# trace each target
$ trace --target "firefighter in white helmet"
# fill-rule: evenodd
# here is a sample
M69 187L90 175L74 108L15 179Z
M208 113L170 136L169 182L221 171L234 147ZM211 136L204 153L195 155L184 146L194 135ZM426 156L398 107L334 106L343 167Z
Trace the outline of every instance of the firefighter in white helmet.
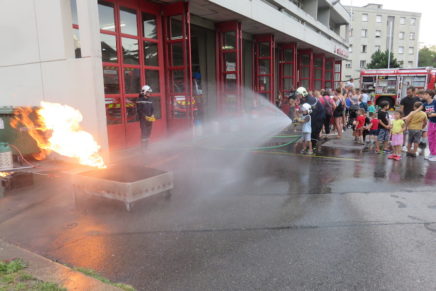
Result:
M310 114L311 118L311 124L312 132L311 130L312 143L312 147L315 148L317 143L320 139L320 135L325 119L325 111L324 107L318 100L318 99L310 95L305 87L300 87L296 90L295 94L300 101L300 105L306 103L310 105L312 110Z
M136 103L137 103L137 112L140 123L141 135L142 142L145 144L147 143L151 133L152 129L153 122L155 121L154 115L154 109L152 101L150 98L150 94L152 93L152 88L148 85L142 86L142 88Z

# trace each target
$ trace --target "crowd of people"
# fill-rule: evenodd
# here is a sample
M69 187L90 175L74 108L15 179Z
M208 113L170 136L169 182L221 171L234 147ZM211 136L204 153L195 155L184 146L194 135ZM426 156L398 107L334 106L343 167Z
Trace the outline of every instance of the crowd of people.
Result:
M309 93L304 87L300 87L289 95L288 103L289 109L289 117L294 121L302 124L302 137L303 147L302 154L312 154L321 138L321 134L333 135L340 139L346 130L352 130L355 143L364 145L364 151L369 151L377 153L387 153L389 159L401 160L404 152L407 157L415 158L421 154L430 161L436 161L436 107L435 90L418 91L413 87L407 88L407 96L402 99L400 105L396 107L387 101L383 101L376 104L374 98L364 90L356 89L350 81L335 90L318 90ZM431 155L425 155L425 150L428 146Z

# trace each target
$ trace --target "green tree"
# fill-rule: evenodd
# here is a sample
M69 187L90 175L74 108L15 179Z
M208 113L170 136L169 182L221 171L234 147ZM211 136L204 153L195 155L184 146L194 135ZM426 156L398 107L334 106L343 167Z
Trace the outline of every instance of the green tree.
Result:
M382 52L378 49L371 57L371 61L367 66L368 69L372 69L387 68L388 66L388 51ZM390 68L396 68L400 67L400 65L397 60L398 59L395 59L393 54L391 51L390 56Z
M418 66L421 67L428 67L428 66L432 67L436 67L436 49L433 47L427 48L429 47L425 47L419 50Z

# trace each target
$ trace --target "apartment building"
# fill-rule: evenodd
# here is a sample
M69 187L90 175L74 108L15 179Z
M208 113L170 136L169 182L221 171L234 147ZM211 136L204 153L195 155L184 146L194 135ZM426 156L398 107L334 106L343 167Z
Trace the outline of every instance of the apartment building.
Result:
M343 71L342 76L344 80L354 78L357 86L357 81L359 77L360 70L365 68L371 61L372 54L378 50L384 51L390 48L395 57L403 68L408 68L417 67L418 61L418 49L419 30L421 14L412 12L400 11L383 9L382 4L369 4L363 7L345 6L346 10L350 13L352 19L350 33L350 45L349 50L350 56L348 61L343 62Z

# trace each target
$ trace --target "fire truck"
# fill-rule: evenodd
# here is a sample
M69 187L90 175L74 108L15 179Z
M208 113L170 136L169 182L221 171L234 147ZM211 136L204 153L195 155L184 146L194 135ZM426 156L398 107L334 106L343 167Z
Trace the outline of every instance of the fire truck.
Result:
M362 70L360 74L360 82L362 90L365 90L375 97L374 98L375 104L379 105L381 102L385 101L389 102L390 106L393 107L400 102L400 100L406 96L406 92L408 87L412 86L419 90L435 89L436 73L436 69L432 68L411 68L407 69L397 68L395 69L372 69Z

